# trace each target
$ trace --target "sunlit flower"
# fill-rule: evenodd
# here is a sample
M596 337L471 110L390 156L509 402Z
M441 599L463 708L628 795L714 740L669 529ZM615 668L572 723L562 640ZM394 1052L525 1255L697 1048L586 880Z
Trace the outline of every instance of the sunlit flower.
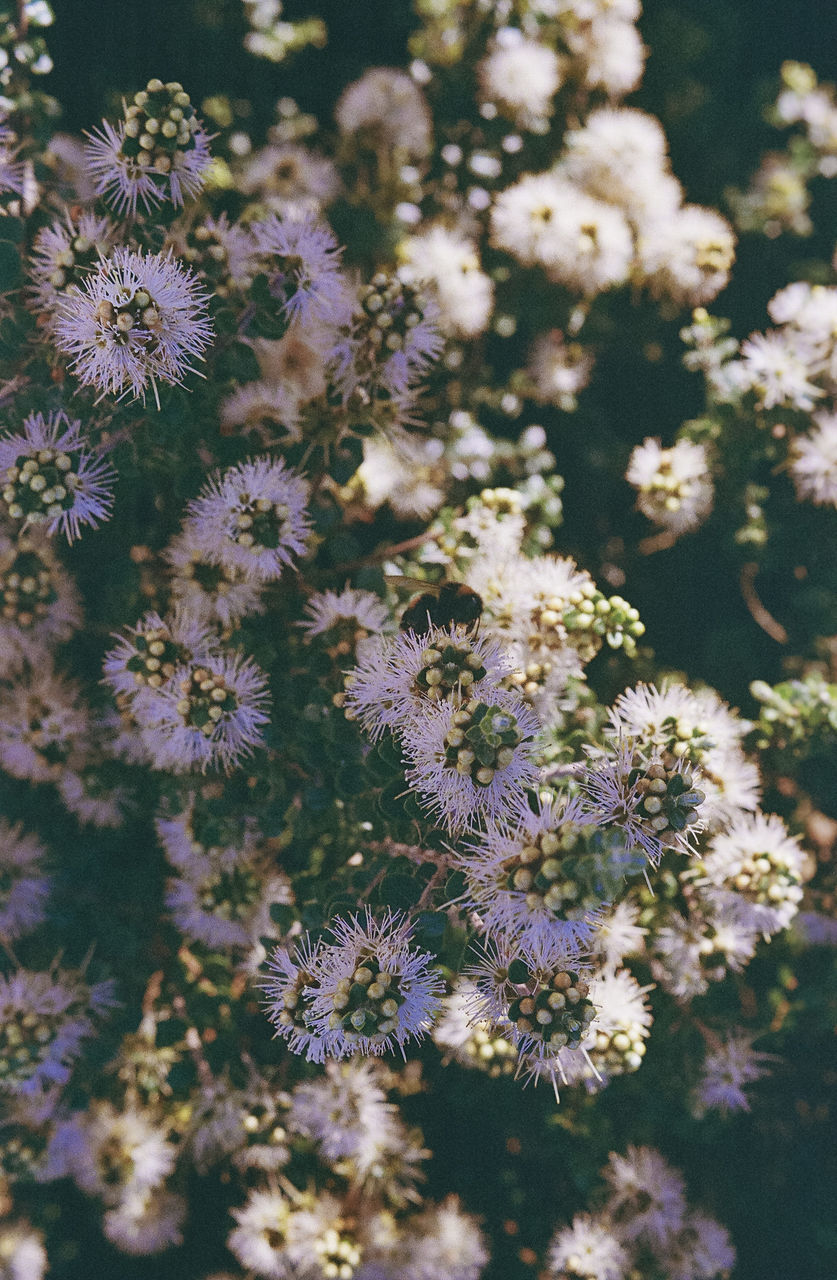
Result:
M207 295L191 273L183 269L171 255L141 253L118 247L91 270L76 289L66 293L54 325L56 347L70 357L70 367L82 384L96 387L103 395L130 396L144 399L149 385L159 406L157 382L177 386L189 372L195 372L193 361L200 360L214 333L207 315Z

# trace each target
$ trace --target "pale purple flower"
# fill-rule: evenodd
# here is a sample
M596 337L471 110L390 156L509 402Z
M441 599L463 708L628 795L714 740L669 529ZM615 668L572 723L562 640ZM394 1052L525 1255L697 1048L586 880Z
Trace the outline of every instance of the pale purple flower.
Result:
M158 688L171 678L178 664L216 652L218 645L217 637L201 619L183 609L176 609L173 616L163 619L155 612L146 613L134 628L127 628L127 635L119 637L119 642L106 656L103 664L104 678L116 694L132 697L144 687Z
M360 287L349 319L344 322L339 340L334 346L333 375L346 400L360 404L367 400L373 405L379 400L400 403L407 409L413 389L441 353L443 342L437 323L438 305L421 293L417 286L382 272L375 275L370 283Z
M581 781L590 820L606 827L615 826L622 833L627 851L640 848L652 866L658 866L664 848L673 848L685 853L691 852L693 834L702 829L697 809L706 796L695 787L691 768L678 759L670 769L654 758L643 758L636 750L636 744L631 740L620 739L611 754L590 758Z
M117 237L116 229L107 217L98 218L93 212L84 211L74 216L74 211L65 210L64 217L41 229L36 236L30 261L31 286L29 291L33 308L39 312L50 331L54 328L57 308L66 292L76 289L89 273L96 268L101 257L106 256L113 246Z
M536 814L526 805L508 826L491 828L456 858L466 877L466 903L475 909L488 936L505 935L523 942L563 943L572 948L590 946L605 904L591 898L573 871L564 870L563 859L572 859L574 850L583 851L582 828L590 824L580 800L573 798L567 803L542 801Z
M64 1084L69 1077L71 1064L79 1055L83 1041L95 1033L95 1020L104 1015L115 1002L112 984L107 981L90 986L78 973L58 970L47 972L19 969L6 977L0 977L0 1054L5 1068L0 1077L0 1092L27 1094L37 1093L55 1084Z
M735 1265L736 1253L726 1229L716 1220L698 1211L689 1211L686 1216L682 1228L668 1243L660 1259L667 1280L716 1280L720 1276L728 1276Z
M533 1075L561 1076L563 1055L583 1047L596 1014L590 995L590 972L579 951L560 942L550 942L543 939L524 943L502 938L487 943L482 949L481 959L467 972L475 987L471 1015L473 1022L488 1021L494 1029L507 1036L531 1062Z
M150 385L159 408L158 382L173 385L181 383L188 372L195 372L193 361L201 360L214 332L207 315L207 295L190 271L183 269L172 255L140 253L118 246L91 271L76 290L66 294L55 322L55 341L59 350L70 357L70 366L81 384L97 387L101 393L144 399Z
M774 1055L753 1050L753 1035L739 1028L732 1028L709 1046L701 1069L701 1077L692 1096L693 1113L700 1118L711 1108L725 1113L750 1110L750 1102L746 1092L747 1086L769 1074L768 1064L779 1061Z
M50 878L44 873L41 865L46 856L46 851L37 838L24 832L20 823L12 827L4 819L0 819L0 938L12 941L32 931L46 918L45 904L50 892Z
M629 1256L609 1222L582 1212L574 1217L571 1225L558 1231L551 1242L548 1260L550 1276L583 1280L624 1280L630 1261Z
M319 953L316 968L317 985L310 1002L310 1024L315 1031L326 1037L328 1056L341 1057L356 1053L380 1055L396 1046L402 1051L407 1039L423 1037L439 1010L444 982L431 954L415 951L411 945L412 924L397 912L376 920L367 910L366 915L337 920L330 930L335 941L325 944Z
M265 1011L278 1036L287 1041L288 1049L297 1054L305 1054L308 1061L323 1063L333 1032L322 1034L312 1023L312 1001L318 988L322 942L312 943L307 936L296 941L293 953L281 946L276 948L267 962L268 976L259 983L264 995Z
M43 524L51 535L59 530L71 543L79 534L81 525L88 524L93 527L109 517L112 504L111 486L116 473L105 459L88 448L81 433L81 420L70 420L62 410L45 417L40 413L31 414L24 420L22 433L0 438L0 476L2 499L9 517L26 525Z
M482 688L479 696L460 703L444 701L423 707L402 729L402 746L408 762L407 779L430 814L438 815L453 834L510 819L519 809L527 789L534 786L539 775L535 760L535 741L541 726L530 708L517 695L501 688Z
M342 634L346 629L352 633L352 639L356 642L358 635L364 638L368 635L379 633L386 629L390 617L388 609L379 596L369 591L346 587L340 593L329 590L314 593L306 602L303 609L304 617L298 624L308 639L334 632Z
M664 1245L682 1226L686 1209L683 1178L677 1170L671 1167L660 1153L654 1148L629 1146L624 1156L612 1152L604 1173L609 1186L608 1210L623 1241L642 1241L654 1246Z
M79 750L87 737L88 719L77 687L54 671L48 653L38 655L37 663L6 683L0 692L0 767L14 777L34 782L59 781L72 750Z
M36 662L42 651L66 640L80 624L81 612L78 594L72 580L58 562L46 531L32 527L13 540L0 531L0 677L19 669L24 662Z
M307 504L309 486L305 479L281 460L262 456L213 475L198 497L189 503L185 528L194 546L208 558L251 581L262 583L277 580L296 557L304 553L310 532Z
M202 188L210 161L209 136L197 119L188 97L179 83L152 80L125 109L125 117L115 128L104 120L101 129L88 134L89 143L85 150L86 168L99 194L120 214L135 216L138 204L149 212L167 199L176 207L183 205L185 199L194 199Z
M247 849L204 850L196 844L177 859L178 878L168 879L166 887L166 905L178 929L188 938L202 943L213 950L253 946L262 937L278 936L269 914L271 905L292 901L288 881L281 873L271 872L258 850L252 844Z
M24 163L16 159L17 150L16 145L17 140L13 131L5 126L0 119L0 196L8 194L22 196L26 182L26 168Z
M224 628L231 627L244 616L264 613L265 606L262 601L262 584L246 580L240 571L218 564L197 545L192 529L188 525L171 542L163 554L170 567L172 595L185 614L189 614L203 624L219 624Z
M141 727L143 738L158 769L182 772L198 769L204 772L211 766L220 766L228 771L263 744L262 726L268 722L267 678L251 659L235 654L211 654L178 665L170 678L157 689L147 686L136 695L133 712Z
M271 296L275 299L277 308L289 322L303 325L313 320L323 323L337 323L347 310L347 294L346 283L340 267L340 251L333 233L314 213L306 212L298 217L273 217L252 226L254 250L267 277Z

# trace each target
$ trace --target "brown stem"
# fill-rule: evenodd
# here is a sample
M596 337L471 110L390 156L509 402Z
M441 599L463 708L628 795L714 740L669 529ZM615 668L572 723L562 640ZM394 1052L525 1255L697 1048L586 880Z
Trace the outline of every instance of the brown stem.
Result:
M333 572L350 572L387 559L391 557L414 549L431 540L436 535L428 529L423 533L400 543L394 544L377 550L360 559L335 566Z
M742 596L753 619L771 638L781 644L786 644L788 639L787 631L769 612L763 604L756 591L754 583L758 570L757 562L748 562L742 566L740 577L740 588Z

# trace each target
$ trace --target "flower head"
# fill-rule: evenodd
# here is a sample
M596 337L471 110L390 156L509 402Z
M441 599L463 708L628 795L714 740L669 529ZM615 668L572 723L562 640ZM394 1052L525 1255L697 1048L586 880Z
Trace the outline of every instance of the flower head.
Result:
M102 196L121 214L135 215L139 204L149 211L168 199L176 207L200 193L210 161L209 137L198 120L188 95L178 81L165 83L153 78L125 108L124 117L115 128L105 120L101 129L90 134L85 156L87 169L96 185L96 193Z
M0 531L0 674L4 675L27 662L36 662L39 649L63 642L69 637L80 623L81 613L77 592L72 581L58 562L46 532L33 527L21 532L14 541Z
M246 579L239 570L220 564L197 544L192 528L187 524L181 533L175 536L163 554L171 569L171 591L183 612L206 624L219 624L223 627L230 627L242 617L264 612L261 583Z
M78 973L66 971L42 972L20 969L6 977L0 977L0 1059L3 1065L0 1074L0 1092L28 1094L37 1093L55 1084L64 1084L69 1077L71 1063L78 1057L83 1041L95 1032L95 1019L104 1014L114 1003L112 985L106 982L89 986Z
M365 730L376 740L386 730L409 737L413 718L427 708L445 701L457 706L473 697L479 697L483 687L492 691L510 668L496 642L466 635L452 623L448 628L432 626L417 636L413 631L400 632L396 638L380 640L366 647L358 665L347 677L346 706L351 716L360 719Z
M594 888L597 878L594 858L584 857L583 832L590 825L580 801L574 799L564 806L542 802L537 813L522 807L515 824L507 828L492 828L458 860L466 876L468 901L477 911L488 935L507 935L523 942L560 942L572 947L590 945L604 904Z
M347 303L346 284L340 268L340 251L333 234L315 213L306 212L297 217L273 217L252 227L254 252L267 277L269 290L278 310L292 323L303 325L308 322L333 323L344 317Z
M0 478L3 482L2 499L10 519L23 521L24 525L43 524L50 534L60 530L70 542L79 535L81 524L94 526L109 517L112 504L111 486L115 473L106 460L90 451L83 440L80 420L71 421L63 411L50 413L46 420L41 413L32 414L23 422L23 433L0 438Z
M305 551L310 529L307 508L309 488L304 478L281 460L259 457L214 475L198 497L189 503L185 527L194 545L209 558L247 579L260 583L277 580L285 568Z
M106 655L103 666L105 679L116 693L131 697L144 687L159 688L172 677L179 664L214 652L217 648L217 640L205 624L187 611L178 608L171 618L163 619L155 612L146 613L135 628L128 628L128 634L119 638L119 643Z
M430 965L434 958L410 947L412 928L407 920L396 914L376 919L368 913L364 917L356 916L338 920L331 928L334 941L325 945L319 954L316 969L318 983L310 1002L310 1023L314 1030L328 1036L328 1054L339 1057L357 1053L380 1055L397 1045L401 1050L408 1039L424 1035L439 1009L443 982L440 973Z
M24 833L20 822L13 827L0 818L0 937L12 941L32 931L46 918L45 904L50 892L50 878L43 873L42 864L47 852L35 837Z
M77 288L113 246L116 238L116 229L107 217L99 218L87 210L77 214L68 210L63 218L40 230L35 239L30 264L32 305L42 316L50 330L54 329L57 307L67 292Z
M158 688L147 686L137 694L133 711L141 726L144 739L157 767L178 772L220 766L229 770L263 743L261 727L268 722L266 678L256 664L238 654L213 654L179 664L170 678Z
M81 384L95 386L102 393L144 399L150 385L159 406L157 382L177 386L194 367L192 361L200 360L214 333L207 315L207 295L191 273L180 266L172 255L141 253L118 246L85 277L78 288L66 293L54 325L56 346L71 358L70 365Z
M669 768L658 759L646 759L636 752L634 742L622 740L612 755L590 760L582 782L591 818L605 826L616 825L623 835L628 849L642 849L652 866L658 864L664 848L676 848L684 852L690 849L689 841L695 831L701 829L698 808L705 799L704 793L695 786L691 769L678 761Z

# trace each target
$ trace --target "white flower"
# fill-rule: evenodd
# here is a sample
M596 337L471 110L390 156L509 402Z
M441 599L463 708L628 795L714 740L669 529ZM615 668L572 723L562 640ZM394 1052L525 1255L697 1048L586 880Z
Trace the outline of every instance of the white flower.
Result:
M41 1233L32 1229L28 1222L21 1220L14 1222L7 1219L0 1229L0 1274L4 1280L43 1280L48 1268L48 1259Z
M554 1237L550 1246L548 1261L551 1275L562 1280L577 1277L581 1280L624 1280L629 1262L629 1256L608 1222L585 1214L577 1214L573 1219L571 1226L561 1229Z
M655 210L658 214L678 208L681 196L679 185L670 173L665 134L657 118L634 108L601 107L591 112L582 127L568 131L565 140L566 155L559 166L571 180L602 201L618 204L633 216L645 210Z
M106 656L103 664L104 678L115 692L132 698L143 687L159 688L172 677L177 666L181 663L216 651L218 646L217 638L205 624L188 612L178 608L173 616L164 620L155 612L148 612L127 635L119 637L119 642Z
M711 512L714 496L714 488L705 447L683 439L670 448L663 449L659 439L647 438L631 452L625 479L638 490L637 506L650 520L678 535L696 528Z
M569 28L566 33L567 43L571 51L582 64L584 84L591 89L602 89L612 98L622 97L637 87L642 76L646 51L636 27L630 22L614 21L609 15L575 30Z
M811 379L812 372L810 356L789 331L772 330L765 334L755 333L741 345L741 374L746 384L757 393L759 408L788 407L810 412L814 407L816 399L824 393Z
M553 404L565 411L572 411L576 406L576 396L588 385L594 364L594 356L590 351L576 343L565 343L563 336L559 330L552 330L539 335L533 344L530 354L527 371L532 381L532 394L541 403Z
M821 413L814 415L814 426L808 433L796 435L791 444L790 472L799 498L809 500L818 505L837 506L837 414Z
M517 28L504 27L500 29L489 47L488 53L477 66L481 100L496 103L520 128L534 128L539 131L552 112L552 99L560 87L562 79L560 60L554 51L546 45L524 37Z
M451 1196L439 1205L431 1206L410 1220L409 1229L399 1248L398 1271L399 1280L477 1280L488 1260L488 1255L483 1237L473 1217L464 1213L455 1197Z
M485 331L490 319L493 305L494 289L491 279L481 269L476 243L459 232L436 225L403 240L398 251L403 264L399 270L399 277L411 283L420 282L430 283L439 306L439 326L443 333L453 337L471 338Z
M708 900L726 907L740 918L743 925L766 936L787 927L796 913L802 896L803 851L796 840L788 836L784 823L777 815L757 813L750 817L738 820L724 833L716 835L701 861L701 876L695 881Z
M627 277L634 251L633 240L627 223L618 209L588 195L578 186L555 172L536 175L526 175L496 198L491 217L492 244L510 253L526 266L540 265L550 279L577 293L590 296L623 283Z
M358 135L362 146L366 138L378 140L391 149L401 151L416 159L422 159L429 153L432 142L432 118L422 93L413 80L404 71L380 67L371 69L345 89L336 106L335 117L341 133L345 135Z
M669 298L680 307L694 307L709 302L727 285L735 254L735 236L729 223L715 211L697 205L687 205L643 222L638 242L639 269L654 298Z
M639 925L639 908L628 899L617 904L599 920L590 945L591 952L600 959L605 967L611 968L617 966L627 956L643 953L644 947L644 939L649 930Z
M187 1202L182 1196L158 1190L127 1195L117 1206L106 1211L102 1219L102 1230L107 1239L124 1253L135 1256L151 1256L182 1243L182 1228L187 1212Z
M115 1206L124 1202L125 1198L157 1188L173 1170L177 1154L176 1149L167 1139L165 1128L148 1112L129 1106L119 1110L108 1102L97 1101L85 1113L77 1113L57 1132L56 1141L65 1153L69 1172L81 1189L89 1195L101 1197L107 1205Z

